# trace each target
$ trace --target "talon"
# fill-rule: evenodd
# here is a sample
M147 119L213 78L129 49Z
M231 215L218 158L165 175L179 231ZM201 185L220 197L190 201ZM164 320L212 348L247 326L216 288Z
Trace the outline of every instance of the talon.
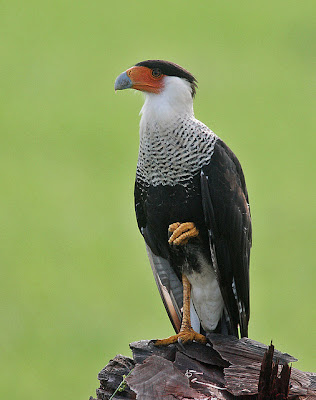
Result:
M180 222L176 222L174 223L170 225L169 224L168 231L172 233L182 224Z
M206 344L207 340L205 336L196 332L191 328L182 331L175 335L171 336L168 338L160 340L156 340L154 344L156 346L162 346L172 344L179 342L183 344L190 343L194 341L202 344Z
M183 245L187 243L189 239L195 237L199 235L199 231L198 230L193 222L190 222L182 223L177 222L172 224L169 227L169 232L173 232L168 241L169 244L178 245Z

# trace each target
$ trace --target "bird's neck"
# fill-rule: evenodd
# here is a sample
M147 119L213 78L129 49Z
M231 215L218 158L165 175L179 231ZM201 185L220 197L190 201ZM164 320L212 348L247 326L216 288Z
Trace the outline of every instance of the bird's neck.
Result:
M146 93L145 102L141 112L142 116L140 126L140 144L136 179L146 185L168 185L173 186L179 184L188 185L201 166L208 163L213 153L215 143L217 138L209 128L194 118L192 93L192 89L187 81L176 77L166 77L164 87L161 93L157 94L151 93Z
M141 111L140 132L141 136L152 130L157 131L157 127L162 132L164 132L178 121L182 119L194 118L192 90L188 82L176 77L165 77L163 90L159 94L153 93L145 93L145 101Z

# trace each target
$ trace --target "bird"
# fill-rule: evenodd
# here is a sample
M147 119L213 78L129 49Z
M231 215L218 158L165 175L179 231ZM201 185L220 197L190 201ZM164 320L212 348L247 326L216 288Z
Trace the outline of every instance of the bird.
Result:
M206 334L217 333L239 337L248 337L249 309L249 261L252 238L251 216L247 190L242 167L235 154L212 130L195 118L193 104L197 89L197 80L190 72L175 63L163 60L145 60L136 64L119 75L115 81L115 91L131 88L143 92L145 99L141 111L139 149L134 192L136 217L139 229L144 239L150 263L162 300L175 331L169 338L155 340L157 346L190 342L207 343Z

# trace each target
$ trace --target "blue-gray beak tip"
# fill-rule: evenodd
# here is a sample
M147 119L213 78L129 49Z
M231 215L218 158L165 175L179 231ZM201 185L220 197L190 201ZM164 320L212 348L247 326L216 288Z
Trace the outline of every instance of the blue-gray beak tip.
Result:
M131 79L128 77L126 72L121 73L116 79L114 87L115 90L121 90L129 88L132 88L133 85Z

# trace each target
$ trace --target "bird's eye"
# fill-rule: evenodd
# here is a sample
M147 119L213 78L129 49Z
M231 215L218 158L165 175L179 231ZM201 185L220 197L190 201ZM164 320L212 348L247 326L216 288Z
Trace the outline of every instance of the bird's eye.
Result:
M161 70L158 68L154 68L151 72L152 76L155 78L157 78L161 76Z

